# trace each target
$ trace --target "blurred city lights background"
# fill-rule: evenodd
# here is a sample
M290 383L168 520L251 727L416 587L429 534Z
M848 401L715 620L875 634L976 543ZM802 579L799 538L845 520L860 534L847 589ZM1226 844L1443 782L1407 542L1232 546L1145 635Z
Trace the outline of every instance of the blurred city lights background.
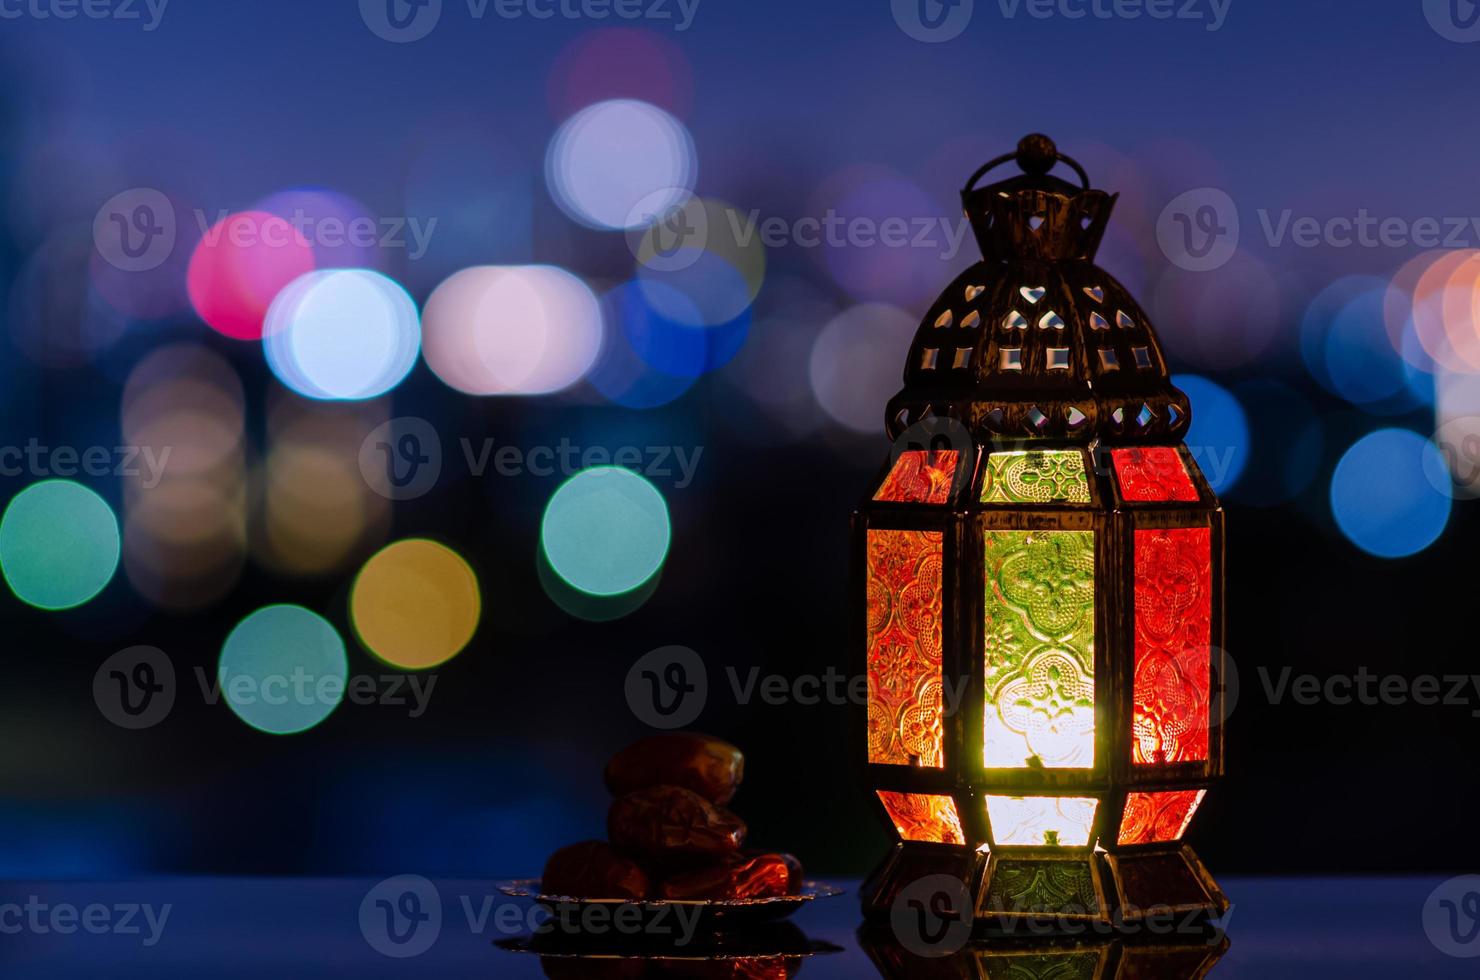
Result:
M1392 720L1338 736L1322 711L1273 710L1250 695L1261 663L1314 671L1409 663L1439 674L1468 667L1450 628L1469 588L1480 478L1480 242L1298 245L1285 222L1373 214L1417 226L1473 212L1473 133L1454 124L1469 55L1408 10L1369 11L1345 25L1353 38L1410 54L1401 80L1300 42L1317 10L1241 8L1216 34L1173 23L1076 25L990 15L950 46L915 42L881 5L706 4L690 30L573 20L444 25L417 44L386 44L345 4L268 2L241 9L171 8L159 31L35 19L7 23L0 271L7 288L0 365L0 539L10 671L0 697L0 876L212 871L529 873L558 844L601 833L600 761L644 730L623 699L625 671L646 650L677 643L702 651L714 693L697 726L730 736L753 755L746 813L822 867L861 874L878 833L842 764L854 755L846 707L740 706L724 688L725 667L814 675L857 662L847 618L847 516L886 453L881 416L924 308L977 254L952 202L964 178L1027 131L1046 130L1120 201L1099 261L1142 300L1195 411L1188 444L1229 510L1231 652L1246 673L1228 791L1208 798L1206 823L1239 822L1246 838L1199 843L1209 863L1234 870L1335 865L1278 833L1292 795L1332 845L1370 833L1335 800L1310 800L1302 769L1354 782L1399 757L1417 781L1453 776L1456 717L1394 709ZM166 650L179 688L171 717L143 733L115 728L87 695L98 664L134 643ZM1185 269L1158 234L1164 208L1181 194L1212 186L1239 209L1238 246L1213 270ZM1464 806L1438 813L1375 799L1385 849L1362 851L1369 868L1422 867L1424 840L1463 837ZM990 59L1052 50L1055 72L943 74L942 53ZM261 685L296 669L331 693L270 705ZM384 693L411 676L436 683L423 712ZM1435 748L1415 759L1379 733L1405 728ZM379 679L372 704L344 695L362 674ZM1106 74L1099 31L1115 37L1117 71ZM1289 65L1302 65L1299 104L1287 96ZM880 229L902 219L906 244L887 244ZM837 773L796 784L796 764Z

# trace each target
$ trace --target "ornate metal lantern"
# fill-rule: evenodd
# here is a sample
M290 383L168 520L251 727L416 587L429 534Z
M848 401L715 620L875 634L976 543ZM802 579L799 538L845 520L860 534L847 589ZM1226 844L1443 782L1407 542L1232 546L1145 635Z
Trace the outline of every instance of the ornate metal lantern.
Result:
M868 659L867 764L869 788L898 843L864 888L865 913L886 916L901 890L923 877L945 874L960 880L977 924L1046 917L1123 923L1166 910L1219 916L1227 902L1182 836L1223 766L1220 677L1223 624L1223 514L1182 440L1190 420L1188 399L1171 384L1160 344L1144 312L1119 283L1092 263L1117 197L1091 188L1083 168L1036 134L971 177L962 201L985 258L954 281L929 311L910 346L902 390L888 403L886 424L896 451L853 520L858 643ZM1014 159L1023 174L977 189L986 171ZM1079 176L1080 187L1048 173L1061 161Z

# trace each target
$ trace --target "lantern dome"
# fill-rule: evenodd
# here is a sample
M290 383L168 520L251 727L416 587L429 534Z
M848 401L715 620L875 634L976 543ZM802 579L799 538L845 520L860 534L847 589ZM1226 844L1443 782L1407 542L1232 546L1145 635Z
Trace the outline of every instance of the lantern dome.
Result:
M1093 262L1118 196L1092 189L1080 165L1059 153L1047 136L1028 136L1017 149L976 171L961 196L984 258L958 277L928 310L911 345L904 373L904 387L888 404L885 423L892 439L923 418L944 417L961 421L978 441L1039 440L1076 444L1129 445L1175 441L1183 437L1190 422L1188 398L1172 385L1159 341L1145 313L1120 283ZM975 185L987 171L1010 160L1017 163L1023 174L979 189ZM1046 172L1058 160L1072 167L1082 180L1079 187Z

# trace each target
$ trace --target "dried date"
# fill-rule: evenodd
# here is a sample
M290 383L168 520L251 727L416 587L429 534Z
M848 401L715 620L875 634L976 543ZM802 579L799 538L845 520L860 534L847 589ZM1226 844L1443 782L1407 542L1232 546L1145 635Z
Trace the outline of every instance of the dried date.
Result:
M577 898L605 898L639 900L646 898L652 891L651 878L642 866L604 842L588 841L563 848L551 856L546 864L540 888L545 894Z
M765 854L753 857L736 856L718 864L673 876L663 881L658 890L659 897L674 900L725 900L781 897L790 893L791 870L782 854Z
M608 814L608 838L617 847L669 862L675 859L700 858L719 858L736 853L743 843L747 829L743 820L693 791L678 786L656 786L619 796L613 803Z
M713 803L723 805L733 799L743 778L744 756L737 747L716 738L690 733L671 733L644 738L619 752L607 763L604 776L607 788L615 797L657 785L678 786L693 791Z

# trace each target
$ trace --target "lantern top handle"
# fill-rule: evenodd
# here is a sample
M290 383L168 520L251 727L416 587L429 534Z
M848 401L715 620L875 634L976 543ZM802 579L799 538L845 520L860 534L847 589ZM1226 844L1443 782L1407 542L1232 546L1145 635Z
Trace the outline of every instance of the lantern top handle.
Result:
M1020 140L1015 151L998 157L983 165L971 176L962 192L963 197L971 194L980 180L989 171L1014 159L1024 173L1033 176L1044 176L1060 161L1073 169L1081 181L1081 190L1089 191L1090 183L1087 173L1077 161L1059 152L1053 140L1044 134L1028 134Z

